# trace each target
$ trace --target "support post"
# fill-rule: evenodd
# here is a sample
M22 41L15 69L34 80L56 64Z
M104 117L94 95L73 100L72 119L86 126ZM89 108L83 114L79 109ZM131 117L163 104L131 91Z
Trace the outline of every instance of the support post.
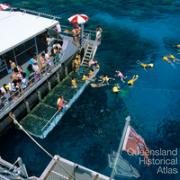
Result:
M41 92L39 91L37 91L39 101L43 100L42 99Z
M36 37L34 39L35 42L36 54L39 54L38 49Z
M57 81L60 82L60 75L57 71L56 76L57 74Z
M15 51L13 48L13 53L14 59L16 64L18 65L16 56Z
M50 80L49 82L48 80L48 87L49 91L52 89L51 84Z
M30 109L29 102L27 101L25 101L26 108L28 113L30 113Z
M69 75L68 74L68 68L69 67L65 66L65 76Z

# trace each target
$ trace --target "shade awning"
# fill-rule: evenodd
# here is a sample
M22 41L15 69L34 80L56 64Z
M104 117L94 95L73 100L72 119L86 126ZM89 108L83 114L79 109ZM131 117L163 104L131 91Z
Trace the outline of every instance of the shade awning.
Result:
M21 12L5 11L0 11L0 55L1 55L15 47L29 39L36 36L44 31L48 28L50 28L58 24L59 22L55 20L42 17L25 13Z

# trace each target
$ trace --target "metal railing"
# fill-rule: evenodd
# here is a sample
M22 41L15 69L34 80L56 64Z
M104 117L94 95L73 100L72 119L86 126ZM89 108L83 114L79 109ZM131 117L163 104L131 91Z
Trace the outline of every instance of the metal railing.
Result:
M86 39L88 34L89 38L90 39L95 40L96 35L96 31L94 30L88 29L84 29L83 38L84 39L85 38ZM64 25L61 25L61 28L62 32L61 33L70 36L68 35L72 36L71 33L67 32L65 32L65 30L69 30L69 28L73 28L72 27Z
M61 59L60 59L56 57L56 58L53 59L53 65L51 66L47 65L48 68L46 68L38 74L35 72L31 74L31 78L28 81L28 86L25 88L20 88L14 92L11 92L8 97L9 98L5 98L2 100L4 101L0 100L0 105L3 107L0 107L0 119L17 105L26 97L37 88L37 84L40 83L49 77L56 68L61 65ZM86 33L83 38L83 42L82 47L85 48L86 48L87 45L91 38L91 34Z
M52 15L50 14L40 12L32 10L30 10L22 8L17 8L13 7L9 10L14 11L20 11L20 12L32 14L38 16L50 18L54 20L60 20L61 18L62 17Z
M5 112L11 109L17 104L21 101L20 100L25 98L30 92L35 90L37 87L37 83L40 83L41 80L45 79L53 73L55 72L53 70L58 67L60 67L61 63L62 63L61 60L62 54L60 58L60 55L57 59L57 56L52 59L52 65L47 64L45 68L41 71L39 73L35 72L31 73L28 80L28 84L27 87L23 88L21 86L15 91L8 94L10 95L6 94L8 97L5 97L4 95L4 99L1 103L2 107L0 109L0 118L2 117Z

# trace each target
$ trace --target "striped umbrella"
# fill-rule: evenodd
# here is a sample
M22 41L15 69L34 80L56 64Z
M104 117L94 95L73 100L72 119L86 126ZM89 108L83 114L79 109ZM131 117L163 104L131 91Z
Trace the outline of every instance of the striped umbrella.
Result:
M11 7L7 4L5 4L1 3L0 6L0 11L2 11L10 8Z
M68 18L68 21L73 24L81 24L81 40L83 38L84 32L84 23L86 23L89 19L89 17L87 15L83 14L76 14Z
M83 14L76 14L68 18L69 22L71 22L73 24L83 24L87 22L89 18L87 15Z

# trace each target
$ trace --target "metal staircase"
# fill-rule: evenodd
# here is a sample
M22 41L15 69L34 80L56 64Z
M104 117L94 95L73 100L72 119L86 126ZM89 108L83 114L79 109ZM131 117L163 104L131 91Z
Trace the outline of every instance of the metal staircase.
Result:
M93 59L97 49L97 43L92 41L93 42L89 41L91 42L88 42L84 55L81 65L81 66L85 67L89 67L89 61Z

